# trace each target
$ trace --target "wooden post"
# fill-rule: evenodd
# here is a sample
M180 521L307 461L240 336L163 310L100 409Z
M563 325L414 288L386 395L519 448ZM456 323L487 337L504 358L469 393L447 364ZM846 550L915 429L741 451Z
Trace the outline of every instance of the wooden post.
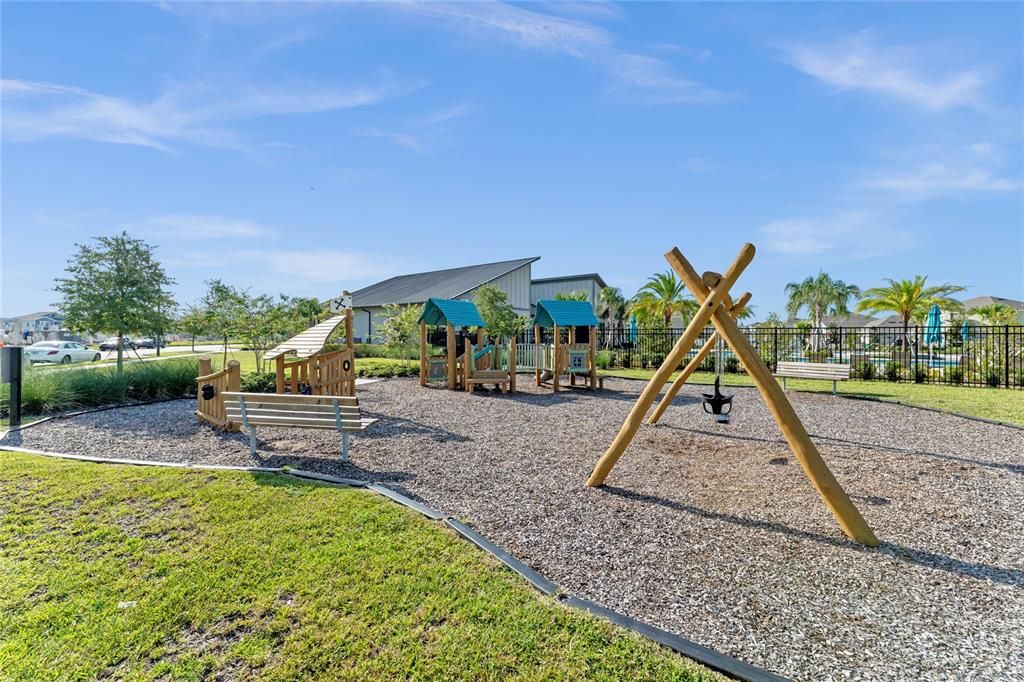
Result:
M854 540L868 546L878 546L878 539L826 465L779 385L732 317L717 309L711 320L736 354L747 372L751 376L805 473L830 509L845 533ZM677 248L665 255L671 266L700 303L710 298L708 289Z
M510 382L509 386L510 393L514 393L516 390L516 381L517 377L516 366L517 362L516 355L516 343L515 336L512 335L509 346L509 362Z
M282 353L275 358L276 389L275 390L277 394L283 394L285 390L284 365L285 361L285 354Z
M720 337L716 330L700 350L695 357L690 360L670 387L649 418L648 424L656 424L663 415L669 405L689 378L703 362L712 351ZM733 304L730 314L734 317L744 308L751 298L751 294L747 292Z
M456 355L457 351L454 326L449 322L447 322L447 336L446 340L448 368L448 388L456 391L457 385L456 371L457 361Z
M575 326L569 327L568 334L568 341L570 350L575 344ZM575 387L576 383L576 375L570 372L570 385Z
M543 364L544 352L541 342L540 327L535 324L534 327L534 336L535 356L534 360L536 385L540 387L542 383L541 379L542 373L541 365Z
M750 244L745 244L719 284L702 303L701 307L694 315L686 329L637 400L612 443L599 460L587 482L587 486L600 486L631 441L661 389L686 354L690 350L715 311L726 297L728 291L754 257L754 247Z
M420 321L419 325L420 347L420 386L426 386L429 373L429 358L427 344L427 327L425 321Z
M240 383L240 363L236 360L232 360L228 362L228 388L229 392L239 392L241 388Z
M590 386L591 390L597 390L596 346L597 327L590 327L589 342L590 374Z
M350 349L354 349L353 332L353 312L351 308L347 308L344 314L345 318L344 323L344 327L346 338L346 346ZM343 296L350 296L349 292L343 291ZM354 360L354 353L353 355L353 362Z
M560 347L560 327L556 324L553 325L553 338L554 342L553 349L553 359L552 363L553 371L553 377L552 379L554 392L558 392L560 379L559 355Z
M208 375L212 373L212 362L210 358L206 357L201 357L198 362L198 376L204 376Z
M470 338L465 338L465 348L463 358L463 385L465 390L472 394L474 390L474 385L471 380L475 363L473 356L473 346Z

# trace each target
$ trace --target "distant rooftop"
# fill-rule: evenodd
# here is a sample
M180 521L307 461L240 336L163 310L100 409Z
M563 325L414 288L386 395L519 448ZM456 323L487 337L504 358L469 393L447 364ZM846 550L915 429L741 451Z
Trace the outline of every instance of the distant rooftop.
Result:
M532 279L532 283L546 283L564 281L587 279L595 279L602 288L607 288L607 284L598 273L586 273L584 274L570 275L564 276L540 278L536 278Z
M453 299L463 295L481 285L492 281L518 268L539 260L539 257L526 258L397 276L358 290L352 293L353 307L370 307L388 304L412 304L423 303L432 298Z

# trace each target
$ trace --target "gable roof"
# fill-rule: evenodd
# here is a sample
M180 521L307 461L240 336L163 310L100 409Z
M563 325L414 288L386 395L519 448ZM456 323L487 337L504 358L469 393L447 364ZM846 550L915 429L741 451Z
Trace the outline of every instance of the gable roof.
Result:
M566 281L584 280L591 279L596 281L601 288L607 288L607 284L598 273L585 273L585 274L551 277L539 278L531 280L533 284Z
M264 359L270 360L293 351L299 357L309 357L320 352L323 348L327 340L334 331L345 320L344 315L340 315L331 318L312 327L296 335L287 341L277 346L265 354Z
M454 299L464 295L483 284L490 282L512 271L536 261L540 257L531 257L520 259L482 264L393 277L356 291L352 293L354 307L369 307L387 304L410 304L423 303L432 298L447 299Z
M586 301L566 301L546 299L537 301L534 324L544 328L549 328L555 325L562 327L581 326L591 327L599 325L591 304Z
M450 323L454 326L469 327L484 327L485 324L474 302L462 300L452 300L436 298L429 298L425 305L418 322L424 322L429 325L438 325Z
M1015 309L1019 311L1024 311L1024 301L993 296L979 296L962 301L963 306L967 311L980 307L993 304L1001 304Z

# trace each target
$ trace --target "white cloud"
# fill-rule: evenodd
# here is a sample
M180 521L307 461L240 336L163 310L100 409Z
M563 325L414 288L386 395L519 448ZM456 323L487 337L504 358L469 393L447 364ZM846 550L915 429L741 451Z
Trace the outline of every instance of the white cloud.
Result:
M1020 190L1022 186L1021 178L1008 175L1003 172L1003 154L999 148L988 142L976 142L959 149L949 150L934 158L909 164L905 168L877 170L864 176L861 181L862 187L900 194L911 199L922 199L944 195L980 192L987 193L1010 192Z
M906 48L889 48L874 45L865 31L846 39L822 45L790 45L783 47L787 62L801 71L841 90L861 90L888 96L905 101L925 109L935 111L964 106L979 106L984 98L983 89L990 79L989 74L980 69L964 69L939 75L922 73L919 63L924 60L923 54Z
M910 242L907 234L876 213L867 211L849 211L821 217L799 217L776 220L761 226L757 231L765 237L767 251L785 255L806 257L821 256L827 253L838 254L848 258L863 258L905 249Z
M386 76L380 85L369 87L330 87L299 85L268 87L217 87L198 83L170 86L152 101L139 102L64 85L16 80L3 80L2 93L5 100L3 127L4 135L19 141L56 137L83 139L120 144L140 145L168 151L177 143L187 142L225 148L240 149L245 147L227 125L233 122L271 115L298 114L335 111L370 105L407 92L420 85L400 86Z
M713 55L712 51L708 49L703 49L693 48L670 42L658 42L651 46L652 50L657 52L666 53L679 54L689 58L699 63L703 63L712 59Z
M140 233L160 237L174 237L193 240L209 240L243 238L273 238L277 236L277 231L251 220L233 218L215 215L189 214L162 214L148 219L136 228Z
M681 162L681 168L688 172L698 174L704 174L713 172L717 168L714 164L705 158L699 157L688 157Z
M521 6L498 2L454 3L440 2L412 2L408 3L381 3L378 7L397 9L443 23L447 27L479 39L488 38L531 51L566 55L603 68L612 80L607 92L619 96L631 96L640 101L655 103L677 103L700 102L722 99L724 94L678 74L670 64L659 59L626 51L616 47L616 36L602 28L578 19L565 18L526 9Z
M385 130L377 128L365 128L356 132L362 137L382 139L404 147L413 148L419 148L422 144L419 138L411 134Z

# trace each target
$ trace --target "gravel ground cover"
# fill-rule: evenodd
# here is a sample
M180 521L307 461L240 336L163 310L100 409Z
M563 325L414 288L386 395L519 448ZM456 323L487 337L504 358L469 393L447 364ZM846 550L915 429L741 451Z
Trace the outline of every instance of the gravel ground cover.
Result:
M582 485L643 387L642 381L607 380L605 392L537 392L524 377L518 395L468 394L420 388L415 380L393 379L359 387L364 412L383 420L352 440L351 464L339 462L339 436L332 431L258 428L259 456L250 458L245 434L227 434L197 423L190 400L127 408L48 422L4 437L0 444L97 456L255 466L287 465L380 482L465 521L569 591L770 670L798 679L1024 679L1024 431L911 408L814 394L788 394L833 471L884 543L873 551L847 541L795 461L755 390L737 388L732 424L713 424L687 388L658 426L644 426L601 490Z

